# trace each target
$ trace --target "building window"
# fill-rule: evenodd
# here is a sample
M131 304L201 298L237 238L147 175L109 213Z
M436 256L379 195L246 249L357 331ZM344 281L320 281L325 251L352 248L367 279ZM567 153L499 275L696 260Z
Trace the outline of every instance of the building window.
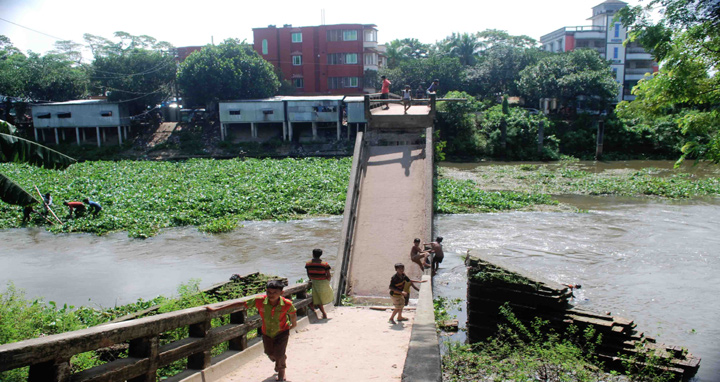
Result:
M617 78L617 68L613 68L612 71L615 78Z
M38 119L50 119L51 117L51 113L39 113L41 114L37 114L36 117Z
M296 55L294 56L292 56L293 64L293 65L297 66L302 65L302 56Z
M373 30L366 30L364 34L364 38L366 42L376 42L377 40L377 31Z
M301 43L302 41L302 33L300 32L294 32L296 33L292 33L292 42L295 43Z
M268 53L268 43L267 39L263 39L262 42L262 53L263 55L267 55Z
M364 55L364 59L365 65L377 65L377 55L374 53L367 53Z
M304 79L302 78L297 78L293 79L294 88L304 88Z
M345 87L352 87L357 88L358 86L358 77L346 77L345 80Z
M112 111L101 111L101 117L112 117Z
M71 112L61 112L57 114L58 119L59 118L71 118Z
M328 30L326 34L327 36L327 41L338 41L341 39L343 30Z
M343 41L356 41L357 39L357 30L343 30Z
M613 50L613 57L614 59L618 59L619 53L619 49L618 47L614 47Z
M620 36L620 25L619 23L615 23L614 28L614 36L615 38L619 38Z
M229 110L229 115L241 115L241 110Z
M357 54L355 53L347 53L349 54L345 54L345 64L357 64Z
M339 53L333 53L327 55L327 64L330 65L337 65L342 64L343 54Z

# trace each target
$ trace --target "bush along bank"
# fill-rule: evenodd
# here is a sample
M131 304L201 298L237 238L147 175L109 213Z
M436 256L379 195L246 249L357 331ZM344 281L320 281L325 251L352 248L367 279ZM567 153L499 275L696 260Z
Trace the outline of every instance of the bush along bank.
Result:
M61 307L54 301L46 302L42 299L27 300L23 291L16 288L12 283L8 284L6 290L0 294L0 345L39 337L83 329L116 320L122 321L180 310L260 293L264 291L267 280L275 277L259 274L252 274L224 284L220 287L202 291L199 287L200 280L195 279L179 286L175 297L159 296L149 300L140 299L134 303L112 308L77 307L65 305ZM73 357L71 361L73 372L79 372L119 358L127 358L128 347L121 344L110 348L79 354ZM0 381L9 382L28 381L28 367L0 373ZM160 346L187 337L187 327L164 334L160 339ZM158 370L158 376L164 378L186 370L182 360L178 362ZM213 319L212 327L227 324L228 316ZM213 355L219 354L228 347L226 343L213 350ZM249 315L257 314L251 308Z

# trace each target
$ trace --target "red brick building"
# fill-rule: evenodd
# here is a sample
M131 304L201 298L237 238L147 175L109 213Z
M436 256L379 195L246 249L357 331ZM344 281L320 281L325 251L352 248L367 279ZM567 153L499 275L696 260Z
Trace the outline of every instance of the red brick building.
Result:
M299 94L309 95L316 94L361 94L375 91L371 84L364 86L365 70L378 70L377 27L371 24L338 24L306 27L292 27L292 25L285 25L281 28L271 25L266 28L253 28L254 49L265 59L281 70L285 79L291 82Z

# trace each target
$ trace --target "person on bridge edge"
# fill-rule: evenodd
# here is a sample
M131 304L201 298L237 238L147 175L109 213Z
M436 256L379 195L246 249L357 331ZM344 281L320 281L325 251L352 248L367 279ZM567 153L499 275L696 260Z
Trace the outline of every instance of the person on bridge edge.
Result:
M423 250L420 246L421 240L415 237L413 247L411 248L410 257L413 262L419 265L421 269L421 274L425 268L430 268L430 264L427 264L427 259L429 256L429 252Z
M435 99L437 92L439 88L439 81L438 79L434 79L432 83L428 89L427 90L428 98L432 100L433 99ZM429 102L427 107L431 107L431 102Z
M432 261L432 269L433 275L439 267L439 264L443 262L444 256L442 245L443 238L439 235L434 242L426 243L422 245L426 247L428 246L430 247L429 252L433 254Z
M412 93L412 91L410 85L405 85L405 89L402 92L402 100L404 108L404 114L407 114L407 110L411 107Z
M426 282L424 281L410 280L404 272L405 268L403 263L396 263L394 267L396 272L391 278L389 287L394 309L389 321L390 323L395 324L394 318L397 314L397 321L404 321L409 320L402 316L403 307L409 303L409 291L410 286L419 292L419 288L414 284Z
M382 81L381 92L381 99L389 99L389 88L391 84L391 82L384 75L382 76L381 77ZM385 107L383 107L384 111L389 109L389 104L385 102Z
M305 266L307 274L312 282L312 295L313 301L311 305L311 309L317 308L321 311L323 320L328 318L324 308L324 305L330 303L333 299L333 290L330 284L331 276L330 271L331 267L327 262L323 262L320 258L324 252L320 249L314 249L312 253L313 259L307 262Z

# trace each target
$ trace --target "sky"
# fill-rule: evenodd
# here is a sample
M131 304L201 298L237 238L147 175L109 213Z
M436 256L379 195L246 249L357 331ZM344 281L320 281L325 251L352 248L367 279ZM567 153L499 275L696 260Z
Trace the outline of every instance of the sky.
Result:
M123 31L135 35L148 35L176 46L189 46L219 43L228 37L253 42L252 29L276 25L310 26L322 24L321 14L324 9L325 24L357 23L378 25L378 42L383 43L396 39L415 38L424 43L433 43L454 33L476 32L488 29L504 30L513 35L527 35L539 40L540 36L565 26L590 25L591 8L604 0L525 0L503 1L474 0L464 1L363 1L285 0L263 1L249 0L223 1L212 0L198 1L128 0L111 2L99 0L0 0L0 35L8 36L15 46L25 52L30 51L44 53L53 49L55 40L70 40L84 44L83 34L87 33L112 38L115 31ZM638 5L640 0L624 0L630 5Z

